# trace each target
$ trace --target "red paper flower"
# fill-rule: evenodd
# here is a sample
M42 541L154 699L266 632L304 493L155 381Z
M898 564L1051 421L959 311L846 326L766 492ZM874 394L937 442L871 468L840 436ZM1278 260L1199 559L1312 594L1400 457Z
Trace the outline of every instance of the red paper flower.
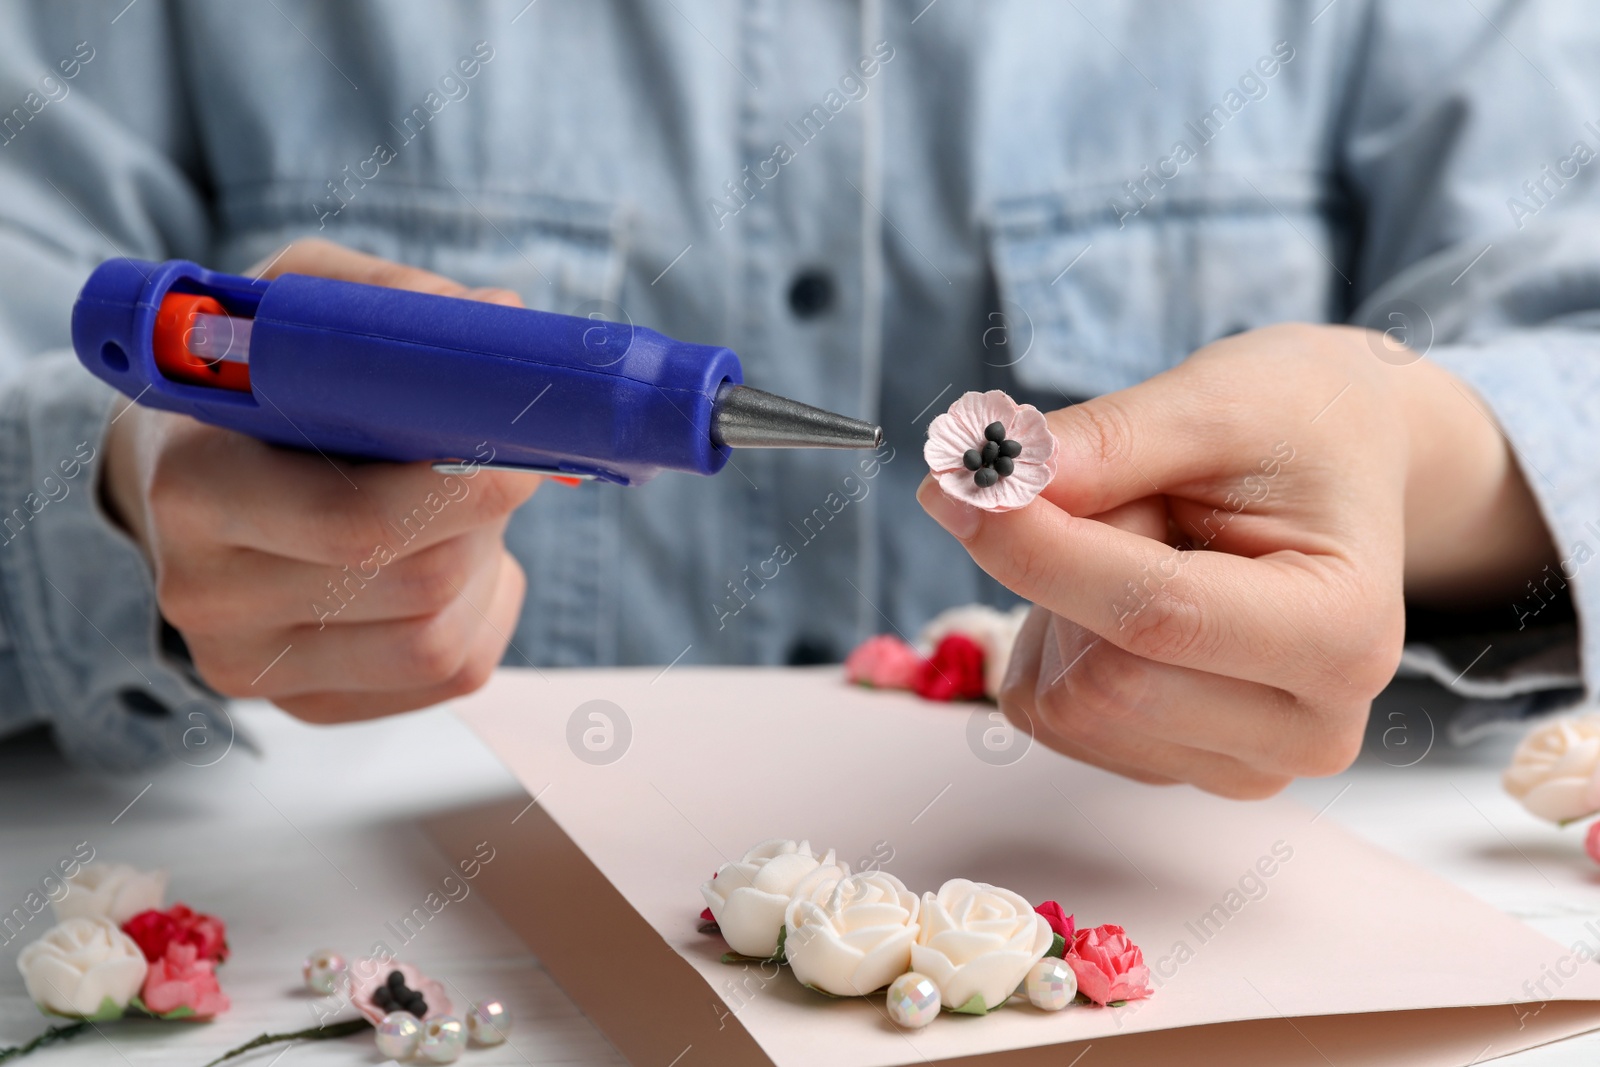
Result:
M1095 928L1078 931L1063 959L1072 969L1077 979L1079 992L1101 1006L1111 1002L1141 999L1150 996L1149 971L1143 960L1141 950L1128 939L1123 927L1107 924Z
M193 944L174 940L169 943L163 956L151 963L141 992L141 999L149 1013L162 1016L186 1008L193 1014L187 1017L204 1021L230 1009L230 1000L221 991L214 973L215 962L201 957Z
M1600 820L1591 825L1586 835L1585 844L1586 852L1595 862L1600 863Z
M953 633L942 638L931 657L922 665L914 686L915 692L926 699L941 701L974 700L983 698L985 694L984 655L982 647L965 635Z
M923 657L910 645L894 635L878 635L868 639L856 648L844 662L848 682L879 688L896 689L911 689L915 683L924 663Z
M1057 901L1047 901L1035 907L1035 911L1046 919L1054 933L1064 939L1068 948L1074 944L1075 936L1075 920L1073 915L1067 913Z
M195 948L199 959L217 963L225 961L229 953L224 922L213 916L196 912L179 902L165 911L147 910L136 914L123 925L122 930L139 945L147 961L153 963L164 958L171 943L186 944Z

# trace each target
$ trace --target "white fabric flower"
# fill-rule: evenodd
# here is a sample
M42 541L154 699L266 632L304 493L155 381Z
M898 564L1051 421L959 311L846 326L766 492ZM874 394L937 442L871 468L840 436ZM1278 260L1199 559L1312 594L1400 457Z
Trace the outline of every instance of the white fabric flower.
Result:
M837 862L831 849L821 858L814 856L807 841L775 839L753 846L740 861L722 865L713 880L703 884L700 890L729 947L740 954L762 958L772 957L777 951L778 937L783 928L785 911L792 897L827 879L840 879L848 874L848 866Z
M30 998L42 1009L64 1016L107 1018L118 1016L139 991L147 974L147 964L140 947L114 924L104 917L71 918L50 929L41 939L23 947L16 960Z
M82 917L105 917L119 927L141 911L161 909L168 879L166 871L142 871L125 864L92 863L82 867L75 875L67 880L69 891L62 899L53 903L56 916L59 921Z
M1532 729L1518 746L1502 780L1504 788L1534 815L1558 823L1583 818L1600 810L1600 713L1558 718Z
M880 871L870 871L822 882L792 899L785 914L785 955L795 977L803 983L837 996L865 995L878 990L909 969L912 945L918 931L919 900L898 878Z
M987 605L968 604L946 610L930 621L919 634L917 644L925 654L931 653L942 639L952 633L959 633L971 639L984 650L985 695L997 700L1014 644L1029 611L1029 605L1019 605L1009 612L1003 612Z
M937 893L924 894L919 922L920 929L912 949L912 970L930 977L939 987L943 1005L952 1010L964 1010L977 997L980 1011L998 1008L1015 992L1034 962L1043 957L1053 942L1053 933L1047 921L1021 896L1009 890L964 879L953 879L943 884Z

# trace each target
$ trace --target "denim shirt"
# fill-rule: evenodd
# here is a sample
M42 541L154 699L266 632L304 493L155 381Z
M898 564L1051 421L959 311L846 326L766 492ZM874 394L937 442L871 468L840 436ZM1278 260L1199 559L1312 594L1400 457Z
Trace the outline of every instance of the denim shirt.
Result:
M838 656L868 632L915 629L945 606L1009 598L913 502L925 424L965 389L1001 388L1048 407L1138 383L1222 335L1288 320L1361 322L1388 330L1472 383L1513 445L1565 562L1542 586L1574 597L1589 688L1600 678L1599 593L1584 564L1600 546L1600 347L1592 331L1600 295L1595 181L1600 140L1600 31L1581 5L1255 0L1184 4L1130 0L867 0L830 4L750 0L620 0L71 2L37 0L0 7L0 732L49 722L67 753L95 765L127 768L190 749L221 713L158 615L144 562L97 506L98 451L113 399L64 352L71 300L93 265L107 256L184 257L238 272L296 238L314 234L480 286L511 287L532 307L618 318L739 352L752 385L885 425L881 453L744 451L716 478L667 475L641 488L545 486L515 517L507 537L529 574L527 600L508 663L779 663ZM1572 653L1532 689L1578 686ZM1507 630L1536 617L1544 596L1505 608ZM530 398L509 396L484 425L510 419Z

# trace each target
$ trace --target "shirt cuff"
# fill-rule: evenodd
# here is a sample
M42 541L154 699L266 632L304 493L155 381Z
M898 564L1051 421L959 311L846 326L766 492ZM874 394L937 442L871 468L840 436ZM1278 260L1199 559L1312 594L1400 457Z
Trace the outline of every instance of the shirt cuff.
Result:
M1468 701L1457 716L1463 738L1482 733L1497 721L1517 720L1596 697L1600 690L1600 566L1593 562L1600 553L1600 389L1600 336L1575 330L1545 329L1510 332L1483 343L1437 346L1427 356L1469 384L1479 396L1462 396L1503 431L1556 546L1558 562L1534 577L1505 608L1505 631L1469 641L1409 647L1402 660L1402 674L1431 677ZM1569 597L1578 625L1547 625Z
M0 734L38 723L50 724L59 747L72 761L108 770L133 770L175 758L198 766L216 762L235 744L234 728L220 698L205 687L174 643L165 637L148 568L135 543L104 514L97 491L104 437L115 393L83 371L70 352L33 359L0 395L0 615L12 648L0 651L0 674L15 675L22 691L0 696Z

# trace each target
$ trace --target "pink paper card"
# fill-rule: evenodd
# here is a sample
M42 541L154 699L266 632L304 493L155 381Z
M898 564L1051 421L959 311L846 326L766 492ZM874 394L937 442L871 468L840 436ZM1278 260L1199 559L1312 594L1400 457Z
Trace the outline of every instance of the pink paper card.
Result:
M521 871L506 870L489 897L626 1055L668 1063L675 1041L700 1048L679 1064L751 1062L796 1067L872 1067L1007 1053L994 1062L1064 1062L1062 1046L1097 1048L1096 1062L1179 1049L1195 1063L1214 1045L1228 1062L1466 1063L1600 1026L1600 969L1584 968L1559 989L1565 1004L1529 1005L1522 985L1567 950L1509 916L1351 835L1292 800L1234 803L1185 788L1154 788L1118 779L1030 744L984 705L942 705L844 685L836 670L679 669L503 672L458 710L539 803L515 813L530 845ZM1154 997L1118 1008L1071 1007L1052 1014L1017 1003L980 1018L944 1015L923 1031L903 1031L886 1022L881 997L832 1000L801 987L786 971L720 962L721 940L698 933L699 883L751 845L770 837L804 838L857 867L880 866L920 893L956 876L1004 885L1033 901L1059 900L1084 926L1116 921L1143 947L1157 987ZM623 1011L603 992L623 962L618 952L666 984L652 1009Z

